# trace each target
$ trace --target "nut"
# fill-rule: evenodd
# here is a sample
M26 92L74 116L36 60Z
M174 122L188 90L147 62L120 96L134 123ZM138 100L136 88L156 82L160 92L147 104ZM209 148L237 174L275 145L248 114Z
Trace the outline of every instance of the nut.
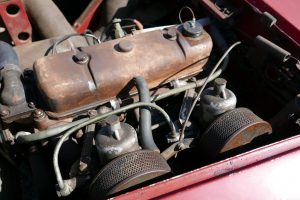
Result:
M172 28L168 29L167 30L167 34L166 32L167 39L172 40L172 41L177 39L177 33L176 29Z
M83 52L79 52L73 56L74 63L75 62L78 64L84 64L88 62L89 60L89 55L87 53Z
M98 114L97 110L88 110L88 114L90 117L94 117L98 115Z
M39 119L45 117L45 112L44 111L40 109L37 109L35 110L33 116L34 114L34 118Z

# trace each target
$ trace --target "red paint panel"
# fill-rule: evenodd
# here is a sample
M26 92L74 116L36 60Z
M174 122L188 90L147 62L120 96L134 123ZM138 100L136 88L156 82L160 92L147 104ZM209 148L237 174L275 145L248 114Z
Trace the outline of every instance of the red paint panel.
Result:
M104 0L92 0L91 2L82 14L75 22L73 26L75 30L79 33L84 33L90 26L95 17L100 6L103 1Z
M129 200L158 198L171 199L199 199L200 197L204 199L244 199L249 196L253 199L269 199L273 197L298 197L294 199L300 199L300 191L298 188L300 181L300 136L296 136L243 154L242 154L210 165L164 181L128 193L115 198L116 199L124 199Z
M5 1L0 1L0 14L4 23L5 23L6 28L10 35L14 44L17 45L25 44L33 42L32 41L31 37L32 33L32 28L27 16L24 6L21 0L9 0Z
M196 199L206 200L213 199L224 199L222 200L241 199L247 200L258 199L300 199L300 192L299 188L300 182L300 149L295 150L295 151L285 154L248 168L231 173L228 175L206 182L192 186L189 188L180 190L162 197L161 199L186 199L187 196L189 200Z
M297 44L299 47L300 45L300 11L299 13L300 5L300 1L298 0L244 0L247 2L251 5L257 8L260 12L264 12L266 11L273 15L273 16L277 18L277 25L281 30L283 32L289 37L293 39Z

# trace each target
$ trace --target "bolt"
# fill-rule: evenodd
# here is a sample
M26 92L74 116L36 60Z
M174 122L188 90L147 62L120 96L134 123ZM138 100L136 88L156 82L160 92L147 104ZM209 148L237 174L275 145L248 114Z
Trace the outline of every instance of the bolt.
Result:
M44 116L45 118L45 112L44 111L40 109L36 109L34 112L34 118L39 119L43 118Z
M172 29L174 28L170 29L167 29L167 34L166 32L167 39L172 40L172 41L177 39L177 33L176 29Z
M5 109L6 110L1 110L0 113L1 117L5 117L9 115L10 111L9 113L9 110Z
M95 110L88 110L88 114L90 117L94 117L98 115L98 112Z
M28 104L29 108L35 108L35 104L33 102L29 102Z
M125 40L121 41L118 45L119 47L122 52L128 52L132 51L133 47L133 46L132 42Z
M89 55L87 53L83 52L79 52L73 56L74 63L75 62L78 64L84 64L88 62L89 60Z

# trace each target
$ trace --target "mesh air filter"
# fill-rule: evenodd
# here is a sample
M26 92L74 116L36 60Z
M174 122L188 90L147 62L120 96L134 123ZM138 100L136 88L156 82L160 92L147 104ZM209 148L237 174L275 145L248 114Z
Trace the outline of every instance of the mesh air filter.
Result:
M218 154L241 146L250 143L254 138L266 133L271 133L272 129L271 125L257 116L250 110L246 108L238 108L231 111L227 112L216 119L207 129L200 139L200 148L204 150L207 154L213 157L217 156Z
M141 150L126 154L114 159L103 168L97 175L93 181L91 185L90 190L91 199L102 199L106 196L115 193L146 181L152 179L170 172L171 170L165 159L158 153L153 151L147 150Z

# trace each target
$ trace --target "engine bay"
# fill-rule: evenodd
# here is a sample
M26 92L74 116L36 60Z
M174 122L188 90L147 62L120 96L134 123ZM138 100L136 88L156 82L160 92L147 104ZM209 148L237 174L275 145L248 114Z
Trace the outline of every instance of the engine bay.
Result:
M0 106L1 129L0 134L0 199L31 199L104 199L117 196L182 174L293 136L299 134L299 89L300 52L296 42L279 28L276 17L267 12L261 12L244 1L180 0L173 1L169 0L157 1L114 0L81 2L42 0L14 0L3 3L9 16L22 18L22 24L29 24L16 39L11 31L0 32L0 68L1 83ZM1 16L4 29L12 29Z

